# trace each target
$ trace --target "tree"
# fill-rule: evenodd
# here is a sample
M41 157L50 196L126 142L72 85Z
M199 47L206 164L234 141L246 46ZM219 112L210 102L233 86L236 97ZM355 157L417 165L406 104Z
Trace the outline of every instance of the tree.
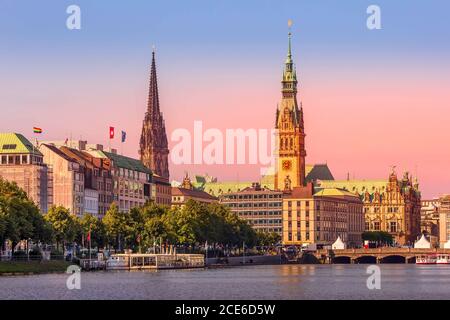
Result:
M271 246L275 245L280 242L281 238L281 237L278 233L272 232L270 233L258 231L256 235L257 239L257 244L260 246Z
M52 206L46 215L45 220L49 222L52 226L57 246L57 250L59 251L59 245L62 241L64 248L66 243L74 242L76 236L79 231L79 224L78 220L75 216L70 213L69 209L62 206Z
M8 238L12 243L12 248L13 252L16 245L19 241L31 239L37 241L41 240L48 241L51 236L51 229L45 222L36 205L27 196L24 190L18 187L16 183L7 181L0 177L0 239L3 245Z
M83 239L87 242L87 237L90 232L91 239L91 245L95 247L95 246L99 247L104 246L105 242L105 231L104 226L101 220L91 214L87 213L79 220L80 226L80 232L78 236L78 242Z
M119 211L116 203L112 203L102 220L105 228L105 232L108 244L112 244L114 248L121 250L122 248L122 238L128 240L132 231L131 227L129 225L130 220L127 213Z

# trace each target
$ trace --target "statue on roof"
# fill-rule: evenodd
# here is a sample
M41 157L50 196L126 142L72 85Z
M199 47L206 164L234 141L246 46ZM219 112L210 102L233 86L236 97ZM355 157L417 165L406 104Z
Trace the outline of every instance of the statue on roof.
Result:
M287 175L284 182L285 184L285 190L291 190L291 180L289 176L290 175Z

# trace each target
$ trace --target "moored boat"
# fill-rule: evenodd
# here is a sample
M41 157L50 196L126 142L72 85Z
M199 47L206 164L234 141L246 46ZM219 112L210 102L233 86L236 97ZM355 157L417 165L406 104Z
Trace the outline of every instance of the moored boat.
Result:
M450 264L450 254L439 254L438 256L437 254L437 259L436 263L439 264Z
M437 256L435 255L422 255L416 257L416 264L422 264L427 265L436 264L437 262Z

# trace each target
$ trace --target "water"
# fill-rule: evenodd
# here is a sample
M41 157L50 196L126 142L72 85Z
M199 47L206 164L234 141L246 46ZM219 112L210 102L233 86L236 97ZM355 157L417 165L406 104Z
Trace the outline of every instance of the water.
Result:
M87 272L81 274L81 290L68 290L66 286L67 274L0 277L0 299L450 299L450 266L436 266L393 264L378 265L381 269L381 290L369 290L366 284L367 278L366 269L369 265L294 265L254 266L212 269L145 271Z

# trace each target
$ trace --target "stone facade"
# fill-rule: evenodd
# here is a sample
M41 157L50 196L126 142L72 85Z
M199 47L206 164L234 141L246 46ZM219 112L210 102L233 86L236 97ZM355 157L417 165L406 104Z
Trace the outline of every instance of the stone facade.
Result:
M283 74L282 87L282 98L276 112L277 148L277 166L275 176L275 190L287 190L293 187L302 186L305 184L305 159L306 155L305 144L305 137L303 113L302 107L299 108L297 100L297 78L291 52L291 35L289 32L289 41L288 52Z
M77 161L80 165L84 167L85 212L93 214L101 219L105 215L113 200L112 189L112 185L111 168L109 159L95 157L85 151L82 151L64 146L61 146L59 149L68 156ZM97 207L95 210L93 202L96 202ZM97 198L95 201L95 194Z
M151 200L151 192L152 172L146 167L139 160L109 152L97 150L90 150L89 153L96 157L97 157L109 160L111 168L112 186L112 194L113 200L118 206L120 211L124 212L128 212L130 209L144 205L146 201Z
M35 146L22 135L14 133L2 133L0 136L0 177L6 180L14 182L27 193L27 195L39 208L42 213L46 213L52 202L52 198L48 196L51 188L48 183L48 168L43 162L43 156Z
M75 159L68 156L57 148L56 146L47 144L41 144L39 148L40 151L43 155L43 160L49 168L49 175L52 185L53 192L52 195L52 203L57 206L63 206L68 209L73 214L81 217L84 213L84 167L79 164Z
M311 244L324 245L331 245L339 236L349 247L360 247L362 242L361 235L364 230L364 221L363 204L359 197L355 194L344 190L333 188L328 188L319 190L315 190L312 183L308 183L306 187L296 187L288 194L283 198L282 213L283 211L283 232L282 241L284 245L294 245L298 246Z
M397 175L394 168L389 176L388 180L381 180L369 181L362 180L334 181L318 181L315 186L326 188L340 188L358 194L364 203L365 223L365 231L383 231L388 232L393 236L396 243L402 245L409 244L413 244L421 233L420 224L421 196L417 180L413 180L409 173L405 172L402 179L398 179Z
M444 195L438 200L440 201L439 214L440 219L439 222L439 238L440 246L443 247L443 246L446 242L450 240L450 195Z
M255 183L250 187L248 187L238 192L222 194L219 198L221 203L229 207L232 212L236 213L239 217L248 221L255 230L265 232L274 232L280 235L282 234L282 199L283 193L279 191L275 191L262 187L259 183Z

